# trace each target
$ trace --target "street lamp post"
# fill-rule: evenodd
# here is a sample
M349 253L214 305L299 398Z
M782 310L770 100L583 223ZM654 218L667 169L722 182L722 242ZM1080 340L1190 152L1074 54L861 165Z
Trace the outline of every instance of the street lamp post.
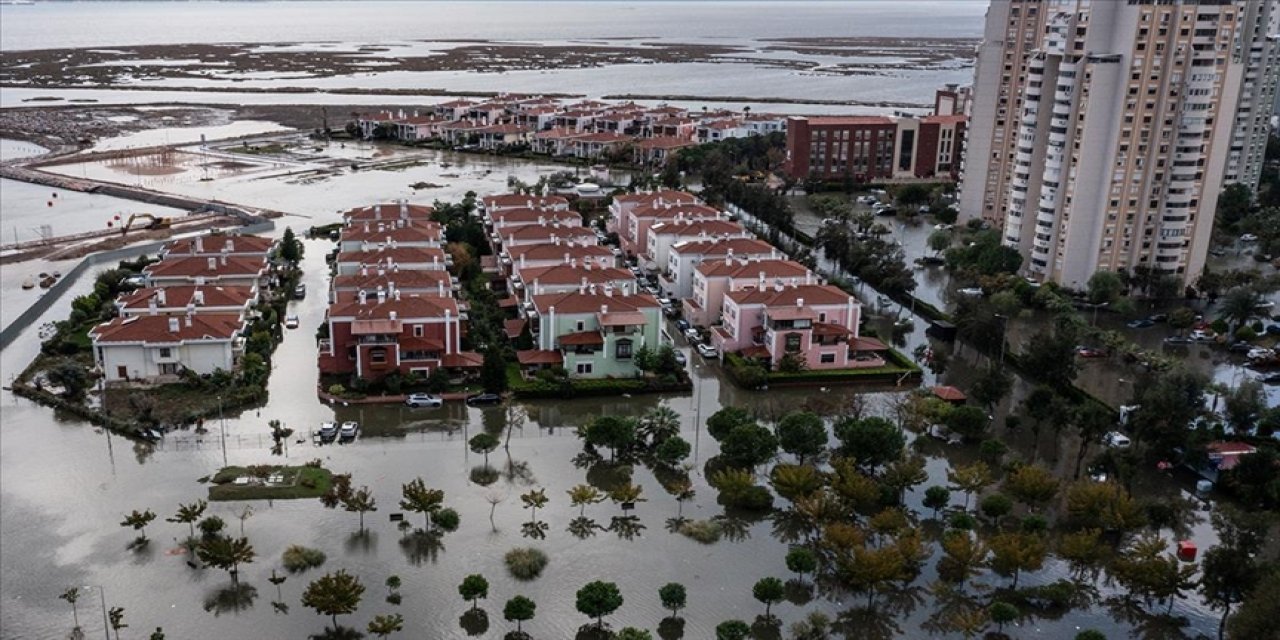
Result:
M218 396L220 426L221 434L221 442L224 468L228 466L226 443L225 420L223 410L222 395Z
M1001 367L1003 367L1005 356L1005 352L1007 341L1007 325L1008 317L1001 314L995 314L995 317L1000 319L1002 327L999 361Z
M104 637L108 640L110 640L110 631L108 619L108 615L105 598L105 588L97 585L84 585L82 589L95 589L99 590L101 602L104 628Z

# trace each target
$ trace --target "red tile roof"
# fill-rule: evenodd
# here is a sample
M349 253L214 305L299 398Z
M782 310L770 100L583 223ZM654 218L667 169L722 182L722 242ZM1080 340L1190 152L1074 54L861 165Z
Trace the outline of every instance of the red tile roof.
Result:
M758 278L762 273L767 279L782 278L802 278L810 274L807 267L791 260L778 258L780 259L740 259L705 261L698 265L697 271L708 277L725 277L733 279L750 278Z
M480 368L483 364L483 356L477 352L461 351L463 352L445 354L442 359L442 366L448 368Z
M341 240L346 241L366 241L374 243L385 242L391 240L397 242L440 242L443 238L443 230L440 224L432 221L420 220L412 220L404 226L388 225L383 222L383 227L379 231L379 223L370 221L359 222L346 227L341 232Z
M718 219L712 220L673 221L657 223L650 228L650 234L663 235L692 236L715 236L743 234L746 230L739 223Z
M631 215L636 218L651 218L702 217L707 218L721 216L721 211L706 205L689 202L681 203L672 203L668 201L661 204L641 204L632 210Z
M458 306L456 300L449 298L409 295L402 295L399 300L390 298L381 303L377 302L376 296L367 296L365 304L360 304L358 300L349 302L339 302L330 306L328 314L331 319L389 319L392 311L396 312L398 320L407 322L417 319L444 318L446 310L452 318L458 318Z
M568 200L560 196L544 196L520 194L500 194L482 197L482 203L486 209L517 207L527 208L532 207L552 207L557 206L563 208L568 206Z
M494 225L499 226L517 224L548 224L559 221L561 225L581 226L582 222L581 215L576 212L568 210L545 210L523 207L507 209L490 214Z
M350 209L342 214L344 219L352 221L361 221L392 220L402 217L401 203L382 203L374 205ZM428 205L406 204L404 212L409 219L429 220L434 212L434 208Z
M520 318L516 318L514 319L508 319L504 320L504 331L508 338L513 339L517 339L523 332L527 323L526 319Z
M127 318L117 318L97 326L89 332L95 343L113 344L118 343L174 344L182 342L211 341L228 341L245 326L238 314L205 314L197 313L186 317L138 315Z
M589 143L612 144L625 142L634 140L636 137L610 132L599 132L584 135L573 139L575 143Z
M607 313L598 314L598 321L603 326L630 326L643 325L647 323L647 319L643 313L637 311L625 312L617 312L611 311Z
M876 352L887 351L889 348L881 341L875 338L865 337L857 337L850 341L850 345L854 351L863 351Z
M664 202L681 202L692 203L699 202L698 198L692 194L687 192L663 189L655 191L620 195L614 198L616 202L625 203L633 203L652 204L660 200Z
M393 283L395 288L403 291L418 290L437 290L442 283L446 292L451 290L451 275L445 270L422 270L410 269L379 275L373 270L366 274L338 275L334 280L334 289L340 291L357 291L362 288L373 293L380 286L388 290Z
M932 389L933 395L947 402L962 402L966 400L966 395L960 390L953 386L937 386Z
M642 140L637 143L637 146L642 149L675 149L693 146L699 144L689 139L667 136L660 136Z
M766 314L770 319L781 320L816 319L817 313L812 308L805 306L789 306L785 307L770 307L766 308Z
M504 248L505 252L512 258L514 264L518 265L521 255L527 260L552 260L559 259L566 255L571 259L575 258L581 260L589 258L612 257L612 252L607 248L597 244L544 243L542 244L531 244Z
M577 346L600 345L604 344L604 339L602 334L597 330L566 334L559 337L558 341L561 346Z
M607 295L597 289L597 293L580 293L576 291L532 296L532 301L540 314L546 315L553 306L558 314L601 313L605 307L611 312L637 311L646 308L658 308L659 304L655 298L647 294L622 295L618 293Z
M535 282L545 285L559 285L587 283L601 285L607 282L625 281L629 282L634 280L634 275L628 270L612 267L598 267L588 269L581 265L576 266L563 264L547 266L527 267L522 269L517 266L516 272L527 286L532 287Z
M727 239L691 239L673 245L672 250L682 254L698 254L704 256L716 256L775 255L776 251L768 242L754 238L731 238Z
M166 245L166 251L170 254L218 254L230 245L229 253L238 254L267 254L275 243L274 239L250 235L241 236L237 235L220 235L206 234L200 237L201 250L196 250L196 238L182 238L173 240Z
M207 277L226 276L247 276L260 274L266 271L267 265L265 257L230 256L210 257L171 255L144 268L143 273L153 277L188 277L203 276ZM210 260L215 263L210 266Z
M522 365L557 365L563 363L563 356L559 351L547 350L526 350L517 352L517 360Z
M759 290L741 290L727 293L725 297L741 305L761 305L767 307L796 307L799 301L803 301L804 305L844 305L854 298L842 290L832 285L803 284L794 286L783 286L780 291L776 287Z
M192 303L198 290L204 301L195 307L241 307L256 297L253 288L248 286L181 285L174 286L142 288L121 295L117 300L117 304L125 308L146 308L153 297L157 298L157 306L161 308L183 308ZM160 296L164 296L164 304L159 303Z
M443 264L445 260L445 254L442 249L435 247L414 247L397 246L393 247L371 248L367 250L357 250L340 252L337 258L338 263L376 264L389 258L399 264L421 264L437 262Z
M919 119L923 123L952 124L968 122L969 117L964 115L928 115Z

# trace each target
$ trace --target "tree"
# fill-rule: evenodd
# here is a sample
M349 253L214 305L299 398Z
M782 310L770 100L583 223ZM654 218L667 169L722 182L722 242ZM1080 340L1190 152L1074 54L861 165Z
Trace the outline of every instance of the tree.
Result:
M488 467L488 455L500 445L499 439L495 436L487 432L480 432L468 441L469 447L473 453L484 455L484 465Z
M970 532L953 529L944 534L941 545L944 553L938 564L938 574L945 580L961 585L978 572L979 567L985 563L989 550L985 544Z
M1002 601L995 601L988 609L988 614L992 622L997 624L998 631L1002 632L1003 626L1018 619L1020 612L1017 607L1009 603Z
M524 507L531 510L531 522L536 522L536 511L540 508L545 507L549 500L545 492L545 488L540 488L536 490L532 490L520 496L522 502Z
M202 540L196 548L197 556L206 564L229 572L233 585L238 585L238 571L239 565L252 563L256 556L256 552L245 537L233 538L226 536L217 536Z
M779 495L794 502L799 498L807 497L822 489L825 484L825 478L816 468L810 465L800 465L778 464L770 471L770 483Z
M402 494L403 498L400 503L401 508L407 511L424 514L425 520L424 530L430 530L432 517L441 509L444 497L444 491L426 487L422 478L416 478L409 483L402 485Z
M1014 469L1007 477L1004 482L1004 489L1015 499L1036 509L1048 503L1056 495L1059 484L1052 474L1047 468L1037 465L1021 465Z
M503 609L503 615L505 620L509 622L513 621L517 623L517 633L522 633L522 623L533 619L536 612L536 603L530 599L521 595L517 595L506 602Z
M1201 563L1202 578L1200 582L1200 591L1212 608L1224 610L1219 627L1219 640L1223 638L1232 607L1245 601L1264 575L1256 557L1265 542L1268 529L1268 517L1264 514L1244 512L1230 506L1224 505L1215 510L1212 516L1212 523L1218 534L1219 544L1206 552Z
M507 364L500 347L492 344L484 353L480 375L482 385L485 391L491 393L501 393L507 390Z
M115 632L116 640L119 640L119 631L124 628L127 628L129 625L123 622L125 609L122 607L111 607L108 612L111 629Z
M1167 543L1157 536L1148 536L1138 540L1122 553L1118 559L1111 564L1110 573L1115 580L1128 591L1128 596L1142 598L1149 606L1152 601L1168 602L1170 609L1177 598L1194 584L1192 578L1196 570L1195 566L1183 566L1177 558L1167 552Z
M586 506L599 503L605 500L606 496L601 493L598 489L588 484L579 484L567 491L569 496L571 505L580 508L580 517L585 516L585 510Z
M126 527L130 527L140 532L138 541L146 543L146 539L145 527L153 521L157 517L155 513L148 509L141 512L135 510L126 516L119 526Z
M952 242L952 236L950 232L945 230L938 230L931 233L928 237L927 242L929 249L933 251L935 255L940 254L951 246Z
M727 406L717 411L707 419L706 424L708 434L718 441L722 441L735 427L742 425L755 425L757 421L744 409L737 406Z
M1077 449L1073 479L1079 479L1081 468L1090 446L1099 444L1112 427L1113 419L1110 411L1097 403L1087 402L1076 411L1074 420L1080 443Z
M654 453L655 458L660 462L670 467L674 467L690 455L692 451L692 445L686 440L677 435L666 438L655 448Z
M687 594L685 586L679 583L669 583L659 588L658 594L663 608L672 611L672 618L677 617L680 610L686 607L687 603Z
M1254 194L1247 184L1238 183L1227 186L1218 196L1215 221L1221 227L1230 228L1245 218L1252 208Z
M948 505L950 500L950 492L946 487L935 485L926 489L923 504L926 508L933 509L935 519L938 511Z
M593 446L603 446L610 449L610 459L615 461L618 451L627 452L636 442L636 422L630 419L614 416L600 416L590 422L586 427L583 434L587 443Z
M1068 527L1079 529L1096 528L1106 532L1128 533L1143 525L1143 517L1140 507L1124 489L1114 482L1098 482L1082 481L1070 485L1066 492L1066 511L1064 522Z
M744 622L740 620L727 620L717 625L715 629L715 640L746 640L750 635L751 631L749 626Z
M1092 629L1087 629L1080 632L1075 636L1074 640L1107 640L1107 637L1102 632Z
M964 507L967 511L971 496L987 486L991 484L992 480L990 468L984 463L979 461L968 465L956 468L947 472L948 481L958 490L962 491L965 495L965 502Z
M597 627L603 628L603 618L617 610L623 603L623 598L616 584L611 582L595 581L583 586L576 594L576 609L581 613L589 617L596 619Z
M1089 279L1087 283L1087 297L1091 305L1101 305L1113 302L1118 299L1124 291L1125 286L1120 276L1114 272L1103 270L1097 270Z
M899 457L905 444L905 439L901 431L888 419L877 417L870 417L860 419L852 418L841 420L834 425L835 436L841 443L841 450L845 455L855 458L859 466L873 473L877 468Z
M366 512L373 512L377 510L376 501L371 490L366 486L362 486L361 488L352 492L343 499L342 503L346 511L358 513L360 526L360 530L364 531L364 517Z
M789 570L798 574L802 583L805 574L814 572L817 568L817 557L813 551L806 547L794 547L788 551L785 557L785 564Z
M1004 532L991 537L988 542L992 553L990 563L993 570L1000 575L1013 578L1012 588L1016 589L1021 571L1036 571L1040 569L1047 554L1047 544L1040 535L1022 532Z
M782 581L775 577L766 577L761 579L753 586L752 593L754 598L766 606L765 619L772 620L771 609L772 605L783 600L785 593L785 589Z
M79 630L80 626L78 620L77 602L80 596L80 587L72 587L67 589L57 597L69 603L72 607L73 611L73 629Z
M777 450L777 440L771 431L753 422L752 424L742 424L735 427L721 440L720 458L726 463L732 466L748 468L760 465L774 457Z
M673 437L677 437L680 429L680 415L664 403L645 412L640 418L637 425L637 432L639 437L647 441L652 445L658 445Z
M960 435L968 440L980 440L986 432L989 423L988 414L978 407L970 406L958 406L947 412L943 422L949 430Z
M1230 333L1234 334L1237 328L1245 323L1257 313L1258 305L1262 302L1262 298L1254 289L1244 286L1238 286L1227 291L1220 303L1219 313L1221 317L1229 323Z
M1249 596L1248 595L1235 614L1228 619L1229 637L1235 640L1249 640L1267 637L1275 631L1277 618L1280 617L1280 571L1273 569L1266 573Z
M627 505L646 500L640 496L642 496L643 489L641 485L636 485L629 481L616 487L609 492L609 498L614 502L623 506L624 510L629 508Z
M478 609L478 600L487 598L489 586L488 581L482 576L478 574L467 575L457 589L459 593L466 601L471 603L473 612Z
M337 616L354 613L357 609L365 589L357 577L347 574L344 569L333 573L328 573L311 582L303 593L301 601L304 606L314 609L319 615L330 615L334 629L338 629Z
M970 388L970 395L984 406L988 412L992 412L996 406L1005 398L1012 389L1014 377L1005 370L994 364L983 370Z
M1266 393L1261 382L1255 379L1242 380L1239 385L1225 396L1224 410L1229 423L1238 433L1250 433L1267 407Z
M190 504L180 504L175 516L166 519L166 521L176 523L185 523L189 525L190 531L190 536L194 538L195 534L195 523L200 520L207 507L207 502L204 500L199 500Z
M1012 500L1007 496L1001 493L994 493L984 497L980 502L980 509L982 513L997 523L1002 517L1006 515L1012 510L1013 504Z
M640 629L633 627L624 627L617 632L614 636L614 640L652 640L652 635L649 631Z
M402 614L392 614L390 615L377 615L367 624L367 631L371 634L384 638L403 629L404 620Z
M925 459L918 455L911 455L892 461L883 471L880 478L881 483L894 491L897 503L902 504L906 491L927 481L928 476Z
M776 428L779 445L782 450L795 456L800 464L804 463L806 458L818 456L825 450L828 440L827 431L821 418L812 412L794 412L786 415L779 422Z
M301 260L303 252L303 245L297 238L291 227L286 227L281 240L280 249L280 257L287 263L291 265L295 265Z

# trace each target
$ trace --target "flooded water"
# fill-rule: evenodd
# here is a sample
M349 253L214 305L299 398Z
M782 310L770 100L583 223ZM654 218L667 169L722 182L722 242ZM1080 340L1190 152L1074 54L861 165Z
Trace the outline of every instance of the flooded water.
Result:
M502 409L474 409L455 403L434 411L396 407L331 407L314 397L314 369L314 328L324 317L323 295L289 303L303 328L288 332L276 355L268 406L208 424L209 433L175 432L156 448L137 446L4 393L0 395L5 427L0 430L0 526L4 543L0 548L0 627L12 638L58 638L70 627L69 613L56 595L70 585L105 585L108 606L123 606L134 630L163 626L169 637L297 637L320 632L328 621L299 605L300 592L317 571L291 577L281 587L288 614L272 609L276 589L266 581L286 546L300 543L322 549L329 557L321 571L346 568L369 586L359 613L342 618L345 625L362 627L374 614L404 612L409 636L462 638L458 618L466 608L455 588L466 573L482 573L490 580L490 638L506 627L498 613L506 599L522 593L538 602L538 616L526 628L537 637L566 638L587 620L574 610L573 591L595 578L617 581L626 600L612 624L654 628L663 615L655 591L665 582L680 581L690 588L685 638L708 638L716 624L727 618L753 619L760 611L749 586L762 576L788 576L782 559L788 546L774 537L769 520L734 520L736 535L707 547L665 529L678 507L649 470L636 466L632 477L648 498L634 512L643 528L624 537L605 529L582 541L565 530L575 515L563 492L576 483L602 481L601 469L577 468L572 460L582 448L572 429L595 415L635 415L663 401L682 415L682 435L696 446L691 475L698 495L682 509L687 517L704 518L722 514L701 465L716 452L716 443L701 430L699 422L724 405L746 406L772 417L803 406L832 409L860 394L881 411L892 392L847 388L743 392L720 380L717 369L693 355L695 392L675 395L515 403L523 425L512 430L510 461L501 449L491 457L494 467L514 469L488 488L471 482L471 470L482 462L465 444L480 429L502 434L508 413ZM223 429L230 464L278 462L269 452L266 422L277 418L301 432L282 457L295 464L314 458L372 488L381 505L361 537L354 514L327 510L314 500L256 502L244 528L259 556L242 570L241 582L256 588L256 596L237 606L217 596L230 585L222 571L189 569L182 554L171 554L186 527L161 521L179 504L205 495L197 479L223 466ZM441 549L424 549L404 540L387 515L397 511L398 486L418 476L446 492L446 503L461 512L462 529L444 538ZM1039 620L1017 630L1020 638L1062 638L1085 626L1123 633L1102 608L1074 611L1057 620ZM519 583L507 576L501 556L515 546L536 546L552 558L543 576L533 583ZM522 538L518 493L544 486L552 504L538 516L550 526L545 541ZM347 446L313 447L304 435L324 420L359 420L367 436ZM907 499L916 510L924 486L944 482L949 463L972 460L971 449L942 450L927 443L929 481ZM149 527L150 552L126 551L133 533L115 525L134 508L155 510L162 518ZM858 595L826 594L803 606L785 603L774 609L786 622L814 608L838 614L859 603ZM886 621L901 637L919 637L933 606L927 598ZM319 292L325 287L324 241L308 241L305 264L307 288ZM0 373L6 380L34 354L36 342L20 340L0 354ZM1215 617L1193 598L1175 605L1175 613L1190 617L1193 631L1212 631ZM397 607L383 602L382 580L393 573L403 579L404 602ZM1057 468L1067 464L1066 442L1041 444L1040 457ZM243 503L216 503L210 508L236 532ZM609 503L588 507L588 516L606 529L621 511ZM1066 568L1052 561L1022 584L1046 583L1066 576ZM80 618L91 633L99 615L97 599L83 599ZM961 383L969 371L962 356L944 378ZM1009 434L1010 448L1029 456L1025 435ZM1204 547L1213 541L1207 526L1198 526L1192 538ZM925 339L920 325L903 340L905 351ZM1139 489L1154 495L1176 489L1154 482ZM490 527L488 495L502 498ZM976 581L1001 586L1005 579L982 575ZM936 551L919 583L931 581Z
M242 120L226 124L198 127L172 127L144 130L98 141L93 147L94 151L113 150L164 145L179 145L200 142L203 137L210 141L243 136L291 131L291 129L272 122L248 120Z

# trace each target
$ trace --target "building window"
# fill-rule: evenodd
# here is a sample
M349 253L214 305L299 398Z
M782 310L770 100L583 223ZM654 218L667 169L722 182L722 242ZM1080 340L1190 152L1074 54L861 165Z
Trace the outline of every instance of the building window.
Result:
M617 359L630 359L632 356L632 341L627 339L625 339L616 341L615 350L615 355Z
M591 374L593 371L593 363L578 363L576 366L576 373L581 375L584 374Z
M172 357L172 352L171 348L159 348L159 357L166 359Z
M370 362L373 364L385 364L387 355L385 348L378 347L380 348L374 348L370 350Z
M785 350L788 352L798 352L801 348L802 336L798 333L789 333L785 335Z
M820 362L824 364L833 364L836 359L836 355L833 353L825 353L820 355Z
M423 325L419 324L413 326L413 336L417 338L423 337L424 333L424 329Z
M585 322L581 320L576 321L576 330L577 332L581 332L585 330Z

